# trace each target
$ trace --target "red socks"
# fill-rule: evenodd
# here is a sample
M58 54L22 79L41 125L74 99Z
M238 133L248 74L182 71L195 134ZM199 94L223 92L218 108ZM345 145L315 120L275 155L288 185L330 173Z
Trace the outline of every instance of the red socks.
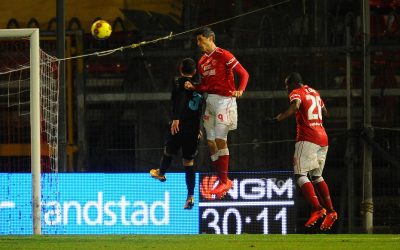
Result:
M332 203L330 196L330 194L328 186L326 182L324 181L322 181L315 184L315 186L322 199L323 200L326 207L328 211L329 212L330 212L334 211Z
M319 204L318 198L314 190L314 188L311 182L306 182L301 186L301 190L305 198L311 206L313 211L319 210L321 207L320 202Z
M218 176L221 182L226 183L228 178L228 171L229 159L229 155L220 155L217 161L217 168Z

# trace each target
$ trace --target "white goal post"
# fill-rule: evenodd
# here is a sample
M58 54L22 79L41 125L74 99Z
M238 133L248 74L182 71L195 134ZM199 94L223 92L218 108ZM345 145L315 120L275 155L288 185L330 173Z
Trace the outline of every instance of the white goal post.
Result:
M39 34L39 28L27 28L25 29L0 29L0 38L29 38L30 44L30 113L31 135L31 162L32 184L32 209L33 231L34 234L41 234L41 164L40 160L41 156L40 149L41 149L40 128L40 57Z

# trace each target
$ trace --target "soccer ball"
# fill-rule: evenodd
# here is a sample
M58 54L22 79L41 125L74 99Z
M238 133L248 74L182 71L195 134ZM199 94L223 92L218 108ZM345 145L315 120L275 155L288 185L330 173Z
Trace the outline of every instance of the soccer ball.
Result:
M102 20L97 20L99 21L94 22L91 27L91 33L95 39L102 40L106 39L110 36L112 32L112 28L110 24L106 21Z

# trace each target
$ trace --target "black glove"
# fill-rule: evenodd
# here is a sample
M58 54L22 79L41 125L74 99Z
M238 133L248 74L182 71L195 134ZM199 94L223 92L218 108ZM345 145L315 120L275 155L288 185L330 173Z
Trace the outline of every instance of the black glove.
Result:
M277 118L274 118L268 117L264 119L264 123L268 124L269 125L273 125L278 123L278 122Z

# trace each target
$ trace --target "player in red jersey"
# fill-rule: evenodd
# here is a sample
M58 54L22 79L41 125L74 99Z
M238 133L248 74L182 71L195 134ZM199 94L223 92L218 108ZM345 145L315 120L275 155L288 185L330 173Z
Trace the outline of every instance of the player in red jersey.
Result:
M290 105L288 109L284 112L271 119L267 119L267 122L271 124L279 122L295 114L297 126L297 133L294 157L294 172L299 186L304 196L312 208L310 219L306 222L305 226L309 227L315 224L322 217L326 216L320 227L321 230L329 230L337 218L337 214L333 207L328 186L322 176L328 149L328 138L323 126L322 117L322 113L327 116L327 110L319 94L315 89L303 84L301 75L294 71L285 78L285 86L289 93ZM324 208L320 203L315 191L316 190L319 195ZM309 178L311 178L312 184Z
M216 167L218 173L219 183L210 193L215 194L218 199L223 197L232 186L232 182L228 177L229 151L227 144L227 136L229 131L237 128L237 109L236 98L241 97L246 87L249 77L248 73L234 56L228 51L216 46L215 41L215 34L208 26L195 32L197 44L204 54L200 59L198 63L198 71L201 77L201 83L195 86L189 83L186 84L186 88L201 92L206 92L208 95L206 102L206 109L203 118L212 165ZM234 80L234 73L239 76L240 80L239 88L236 88Z

